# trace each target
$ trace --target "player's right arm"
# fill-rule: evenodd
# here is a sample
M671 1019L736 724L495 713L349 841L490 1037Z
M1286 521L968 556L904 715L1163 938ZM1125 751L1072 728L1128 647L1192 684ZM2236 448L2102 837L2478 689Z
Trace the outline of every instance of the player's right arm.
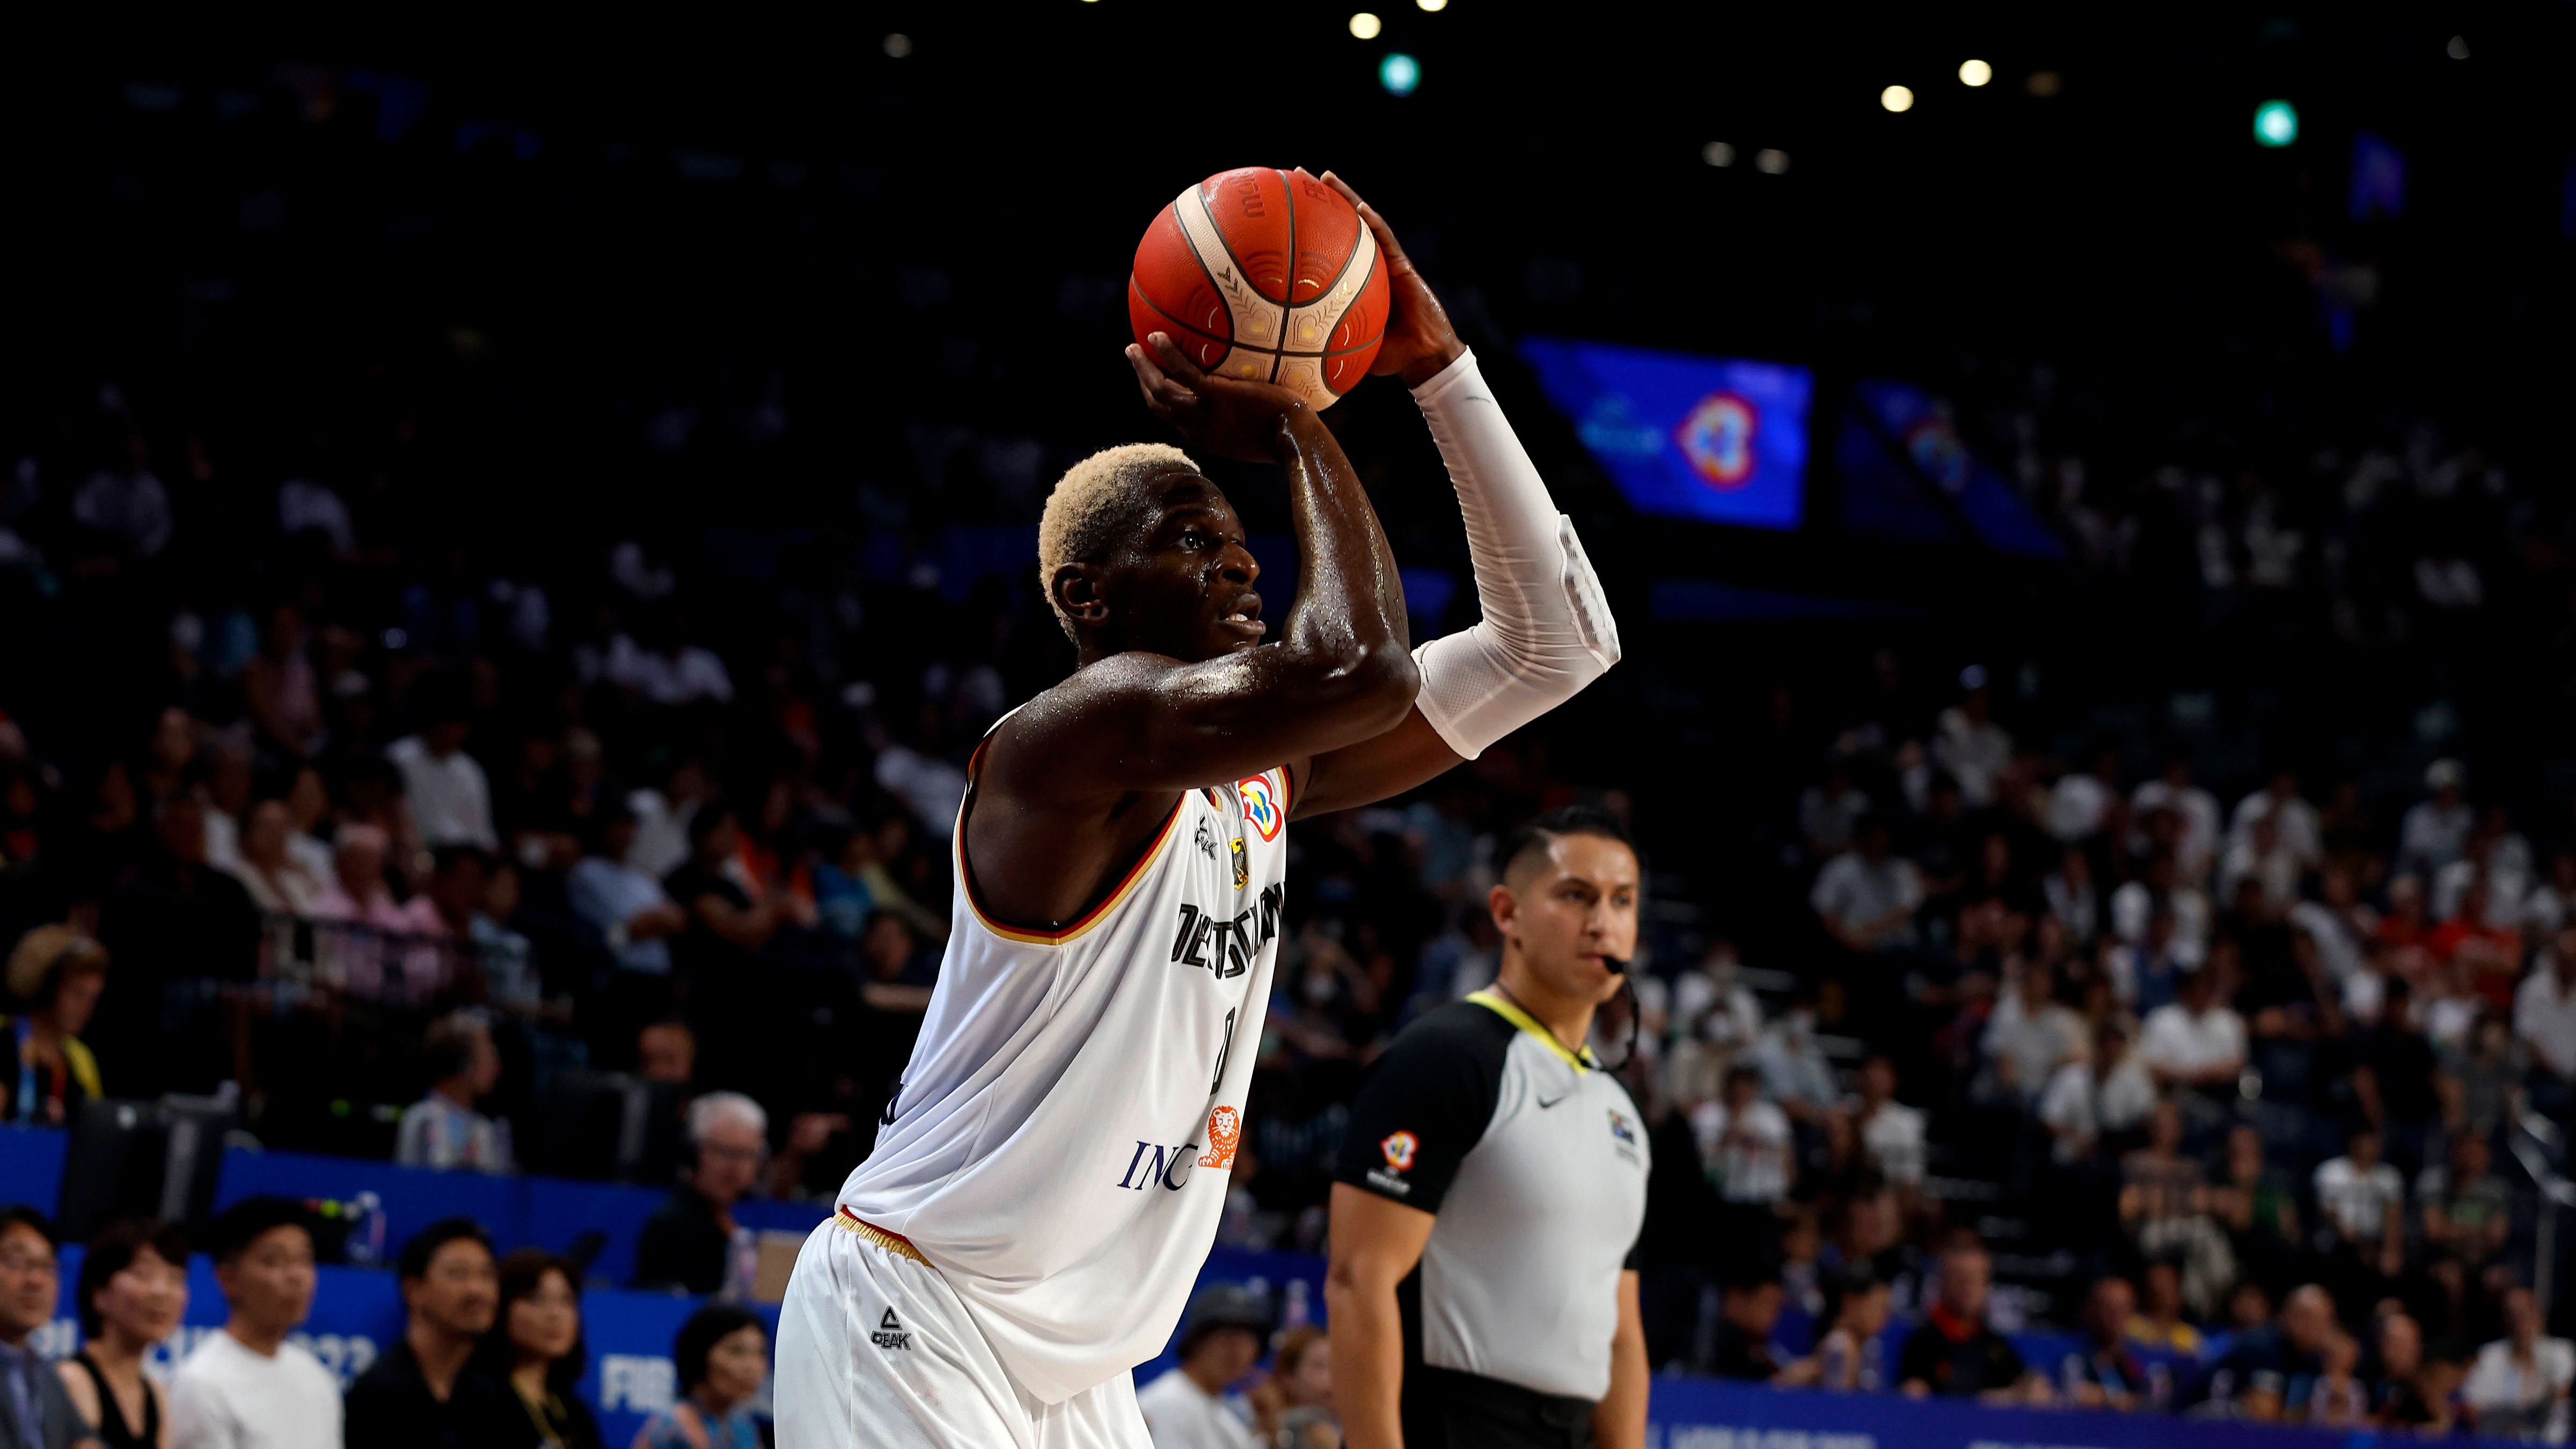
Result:
M1341 448L1313 410L1283 388L1203 374L1163 334L1154 334L1158 358L1134 346L1128 351L1149 407L1203 451L1282 467L1304 576L1278 640L1193 663L1139 651L1121 653L1077 674L1003 727L1009 750L1033 767L1014 771L1012 794L1079 798L1222 783L1384 733L1405 717L1418 690L1398 571L1368 496ZM1209 535L1200 546L1217 551L1209 566L1238 574L1245 593L1258 570L1239 541Z
M1436 1217L1343 1182L1334 1184L1330 1204L1330 1259L1324 1284L1328 1321L1333 1325L1330 1352L1335 1405L1349 1449L1403 1449L1400 1410L1403 1369L1403 1332L1396 1288L1419 1264Z

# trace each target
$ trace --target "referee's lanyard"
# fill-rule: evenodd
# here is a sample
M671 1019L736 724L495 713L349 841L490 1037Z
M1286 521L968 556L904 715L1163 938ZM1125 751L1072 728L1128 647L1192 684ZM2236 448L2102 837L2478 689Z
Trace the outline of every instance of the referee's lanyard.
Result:
M22 1123L34 1121L36 1115L37 1091L31 1020L23 1016L17 1021L15 1030L19 1068L16 1105L18 1118Z

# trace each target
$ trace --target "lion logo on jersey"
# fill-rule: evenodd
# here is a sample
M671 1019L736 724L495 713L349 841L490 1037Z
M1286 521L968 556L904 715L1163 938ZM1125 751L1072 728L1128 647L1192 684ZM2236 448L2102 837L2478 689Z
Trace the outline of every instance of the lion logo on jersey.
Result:
M1284 822L1274 784L1265 774L1241 779L1236 786L1246 820L1254 827L1265 842L1275 840Z
M1230 1169L1240 1134L1240 1118L1235 1108L1220 1105L1212 1110L1208 1123L1209 1150L1199 1161L1199 1165L1220 1169Z

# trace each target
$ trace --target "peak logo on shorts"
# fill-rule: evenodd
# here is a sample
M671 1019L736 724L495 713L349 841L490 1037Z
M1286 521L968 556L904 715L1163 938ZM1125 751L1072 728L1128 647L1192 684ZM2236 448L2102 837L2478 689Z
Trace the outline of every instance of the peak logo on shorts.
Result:
M1276 840L1284 821L1274 784L1265 774L1241 779L1235 787L1246 819L1265 842Z

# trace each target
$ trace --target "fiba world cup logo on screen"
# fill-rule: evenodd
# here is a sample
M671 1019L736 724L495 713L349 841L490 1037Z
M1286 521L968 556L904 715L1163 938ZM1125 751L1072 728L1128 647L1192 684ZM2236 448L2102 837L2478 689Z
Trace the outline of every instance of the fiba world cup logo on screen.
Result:
M1753 445L1760 417L1753 403L1731 391L1716 391L1702 398L1675 429L1674 440L1695 472L1704 482L1721 491L1741 487L1753 474L1757 460Z

